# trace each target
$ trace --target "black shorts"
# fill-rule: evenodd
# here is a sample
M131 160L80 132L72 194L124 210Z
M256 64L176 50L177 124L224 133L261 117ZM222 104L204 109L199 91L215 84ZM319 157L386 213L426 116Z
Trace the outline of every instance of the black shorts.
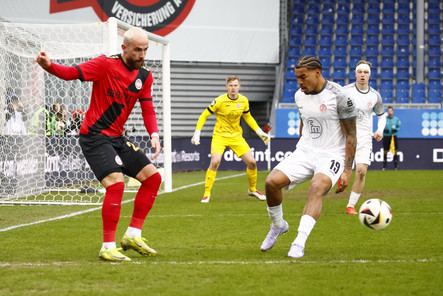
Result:
M383 139L383 147L384 151L389 151L390 149L390 145L392 136L384 136ZM398 140L397 136L394 136L394 142L395 150L398 150Z
M116 172L121 172L131 177L135 177L145 166L151 163L147 156L137 147L134 144L124 137L116 137L101 135L84 135L80 134L79 139L79 143L83 153L87 161L98 180L101 181L110 174Z

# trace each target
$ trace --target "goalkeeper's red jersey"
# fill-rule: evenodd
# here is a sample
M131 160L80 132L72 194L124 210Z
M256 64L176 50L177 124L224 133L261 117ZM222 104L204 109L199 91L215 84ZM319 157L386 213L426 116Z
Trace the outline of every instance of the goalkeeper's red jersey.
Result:
M98 134L118 137L122 135L124 126L137 100L139 100L142 108L142 113L145 125L147 130L150 135L158 131L156 118L152 100L152 95L151 90L153 82L153 76L151 71L143 67L140 69L131 69L126 66L120 54L112 56L101 56L73 67L66 67L52 63L50 68L46 69L51 73L65 80L79 79L83 81L93 81L93 86L90 104L80 129L80 134L85 134L94 135Z

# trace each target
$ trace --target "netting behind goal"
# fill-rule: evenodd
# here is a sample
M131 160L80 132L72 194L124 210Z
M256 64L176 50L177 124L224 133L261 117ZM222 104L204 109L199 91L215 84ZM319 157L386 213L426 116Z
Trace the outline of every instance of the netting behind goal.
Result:
M109 55L121 52L120 46L124 32L130 27L113 19L103 23L79 24L23 24L0 22L0 109L3 113L0 117L0 204L14 203L63 204L101 204L105 192L94 176L83 156L78 141L78 131L85 112L89 105L92 86L92 82L64 81L44 71L34 60L38 51L45 51L54 63L70 66L81 63L103 54ZM170 163L170 108L169 47L167 41L162 37L147 33L151 39L145 65L154 73L153 98L158 120L160 135L164 149L160 156L152 162L164 173L164 190L168 191L172 189ZM152 159L149 137L144 126L140 105L137 103L125 126L125 134ZM128 180L126 191L137 190L138 184L133 180Z

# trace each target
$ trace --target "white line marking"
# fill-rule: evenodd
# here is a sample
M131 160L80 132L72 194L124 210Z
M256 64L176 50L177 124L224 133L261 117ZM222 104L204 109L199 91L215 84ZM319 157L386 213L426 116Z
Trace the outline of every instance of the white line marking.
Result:
M1 229L0 228L0 232L4 232L15 229L23 227L30 226L42 223L69 218L80 215L90 212L94 211L99 210L103 207L100 206L98 207L92 208L90 209L61 216L47 219L43 220L36 221L29 223L17 225L12 226ZM172 192L178 191L184 189L199 185L204 184L204 180L203 182L200 182L188 185L183 186L172 190ZM219 178L216 178L216 180L220 180L225 179L236 177L247 174L245 173L240 173L242 174L238 174ZM135 199L129 199L131 200L126 200L121 203L125 204L133 201ZM157 195L165 194L162 192Z
M287 260L271 260L263 261L259 260L255 261L182 261L184 262L176 261L155 262L149 261L136 261L119 263L113 262L109 262L109 264L135 264L139 265L143 264L150 265L259 265L268 264L266 265L283 264L362 264L385 263L417 263L438 262L442 262L443 260L435 258L411 259L401 259L389 260L385 259L373 260L367 260L363 259L355 260L314 260L292 259L288 258ZM84 263L76 262L53 262L51 263L1 263L0 267L29 267L52 266L75 266L84 265ZM102 265L103 263L94 262L87 264L91 265Z

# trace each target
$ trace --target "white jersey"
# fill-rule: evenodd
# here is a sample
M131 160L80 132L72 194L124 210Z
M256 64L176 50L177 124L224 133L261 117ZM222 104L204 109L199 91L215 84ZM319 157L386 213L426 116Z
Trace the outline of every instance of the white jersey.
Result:
M373 124L372 115L372 111L378 116L384 115L384 109L381 96L376 90L370 87L367 91L363 92L357 89L356 83L352 83L345 86L344 89L349 97L353 99L356 108L358 113L357 118L357 145L372 145Z
M319 93L313 94L306 94L299 89L295 95L295 105L299 109L300 117L303 123L302 135L297 145L297 149L301 149L307 151L315 153L331 153L340 155L344 157L345 151L346 140L340 124L340 120L355 119L357 115L353 101L345 93L342 86L336 83L327 80L324 87Z

